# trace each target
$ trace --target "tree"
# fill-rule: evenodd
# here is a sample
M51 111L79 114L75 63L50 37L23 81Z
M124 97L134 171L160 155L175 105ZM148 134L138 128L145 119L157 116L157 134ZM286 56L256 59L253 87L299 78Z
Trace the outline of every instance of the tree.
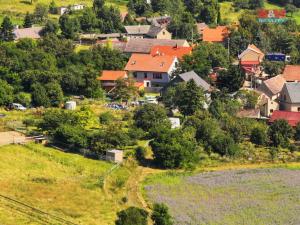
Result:
M165 125L165 126L170 128L170 122L168 119L166 111L162 106L154 104L146 104L136 109L135 113L133 118L137 127L142 129L147 132L159 125Z
M146 2L148 1L140 0L129 0L127 6L130 13L135 13L135 14L140 16L148 14L151 10L151 5Z
M48 20L43 28L41 32L41 35L45 36L51 34L57 34L57 33L59 29L59 25L57 24L58 23L50 20Z
M269 132L269 137L273 146L277 147L279 146L284 147L288 147L290 138L293 137L293 130L286 120L279 119L279 120L274 121L270 127Z
M12 103L13 99L13 87L9 85L6 81L0 79L0 106L4 106L10 104L8 103Z
M214 138L212 145L213 151L214 151L222 155L231 156L235 155L236 153L236 147L232 138L229 134L226 134L222 132Z
M285 9L288 14L289 12L292 18L293 16L293 14L298 11L298 9L295 5L291 4L287 4L285 7Z
M25 16L23 26L24 28L28 28L32 27L33 23L33 19L32 15L27 12Z
M217 84L218 88L232 92L238 91L243 84L245 79L245 73L243 69L239 66L232 65L230 66L229 66L228 70L224 70L220 71L217 80Z
M49 107L51 104L50 100L47 94L47 92L45 88L42 84L36 83L32 85L32 102L34 105L35 106L40 106Z
M185 88L181 94L177 104L178 104L179 111L184 115L186 116L194 114L197 111L203 109L203 108L205 101L204 93L202 89L196 85L195 81L192 79L187 82L187 83Z
M184 56L183 60L179 64L179 71L181 72L185 72L193 70L201 77L207 80L208 80L208 75L210 72L212 68L217 67L227 68L229 64L228 54L226 49L225 49L223 45L219 44L209 43L204 43L202 42L196 46L193 50L192 54Z
M0 36L0 40L5 41L13 41L14 39L13 29L14 29L13 25L9 17L5 16L1 25Z
M117 224L115 225L147 225L147 222L148 212L143 209L142 209L135 207L130 207L125 210L123 210L117 213L118 218L117 219L115 223Z
M32 99L31 100L31 95L28 93L23 92L19 92L17 95L15 95L14 101L21 104L26 107L30 106Z
M46 5L39 3L38 3L35 8L34 13L35 14L33 14L36 21L36 22L40 23L45 21L45 20L48 16L48 7Z
M80 20L80 24L81 28L84 32L89 32L93 31L97 24L97 19L95 14L93 10L89 8L86 8L83 13L79 20Z
M61 16L59 20L60 28L62 32L62 34L65 38L70 39L75 39L78 37L78 33L80 30L80 24L77 18L71 18L69 15L65 14Z
M58 9L54 0L53 0L50 2L49 9L49 13L53 14L57 14L58 10Z
M114 100L128 101L138 95L138 89L135 85L135 81L131 78L127 78L129 79L117 79L116 83L115 88L112 92L111 95Z
M263 67L264 72L267 74L272 77L278 75L282 73L284 68L285 64L284 62L278 62L268 61L264 61L262 65Z
M153 212L152 213L151 218L154 222L154 225L173 225L172 217L169 215L169 211L167 206L165 204L161 203L155 203L153 208Z
M296 141L299 141L300 139L300 122L298 122L295 129L295 136L294 137Z
M150 142L150 145L152 148L154 160L157 165L163 168L188 168L192 167L197 163L199 159L197 149L197 145L196 141L194 137L194 129L176 130L169 130L171 129L166 127L160 126L160 129L156 129L156 135L153 141Z
M268 136L267 127L262 125L258 126L256 126L256 127L252 129L250 139L251 142L257 145L263 145L267 144L268 140Z

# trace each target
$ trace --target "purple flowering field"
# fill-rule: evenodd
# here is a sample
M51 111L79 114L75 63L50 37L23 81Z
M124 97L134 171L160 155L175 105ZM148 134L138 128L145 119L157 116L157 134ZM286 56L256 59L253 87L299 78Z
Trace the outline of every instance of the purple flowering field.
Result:
M207 172L189 176L162 176L158 179L153 179L149 178L145 183L144 191L147 199L151 202L162 202L168 205L176 224L181 225L211 224L226 225L236 224L239 225L295 225L300 225L300 170L294 170L279 168L271 169L255 169L233 170L214 172Z

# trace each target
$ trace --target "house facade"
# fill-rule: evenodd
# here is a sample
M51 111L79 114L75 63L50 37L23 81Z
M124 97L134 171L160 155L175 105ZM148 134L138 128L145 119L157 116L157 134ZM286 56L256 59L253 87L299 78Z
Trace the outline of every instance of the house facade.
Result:
M286 82L284 78L280 75L274 77L264 81L262 83L258 88L257 90L259 91L260 95L259 99L260 101L260 105L261 115L267 117L271 116L274 111L279 110L280 106L279 101L280 94L285 83Z
M108 92L114 89L116 85L116 81L119 79L124 79L128 78L126 71L115 71L105 70L100 73L100 77L97 79L101 81L101 84L102 88Z
M300 83L298 82L286 82L281 92L280 97L280 109L283 110L293 112L300 112Z
M126 34L127 37L133 39L153 38L154 39L164 39L169 40L172 38L172 34L165 29L167 28L157 27L159 26L145 25L133 25L129 26L125 26Z
M176 57L164 55L164 56L161 55L155 56L143 54L132 54L125 68L126 71L139 83L143 83L146 90L155 92L159 92L166 84L170 82L171 78L171 75L176 68L178 63L178 59Z

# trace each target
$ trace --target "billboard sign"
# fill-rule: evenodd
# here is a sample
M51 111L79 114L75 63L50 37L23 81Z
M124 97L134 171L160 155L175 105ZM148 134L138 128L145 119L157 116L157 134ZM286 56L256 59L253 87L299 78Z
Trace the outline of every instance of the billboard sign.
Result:
M258 21L262 23L282 23L286 21L287 20L286 15L286 11L283 9L277 9L271 10L262 9L258 10Z

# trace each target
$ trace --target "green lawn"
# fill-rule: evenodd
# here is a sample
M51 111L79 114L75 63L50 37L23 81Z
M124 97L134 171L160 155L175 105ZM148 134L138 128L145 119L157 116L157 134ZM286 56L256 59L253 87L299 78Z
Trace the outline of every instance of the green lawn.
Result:
M113 224L116 217L116 212L124 207L121 203L121 198L125 195L122 186L126 181L130 173L126 166L122 167L113 172L106 186L108 190L102 189L100 178L114 165L103 161L88 159L78 155L65 153L41 145L31 144L27 146L9 145L0 148L0 194L7 196L47 212L78 224ZM27 214L19 214L19 211L0 198L0 224L42 224L34 222L36 218Z

